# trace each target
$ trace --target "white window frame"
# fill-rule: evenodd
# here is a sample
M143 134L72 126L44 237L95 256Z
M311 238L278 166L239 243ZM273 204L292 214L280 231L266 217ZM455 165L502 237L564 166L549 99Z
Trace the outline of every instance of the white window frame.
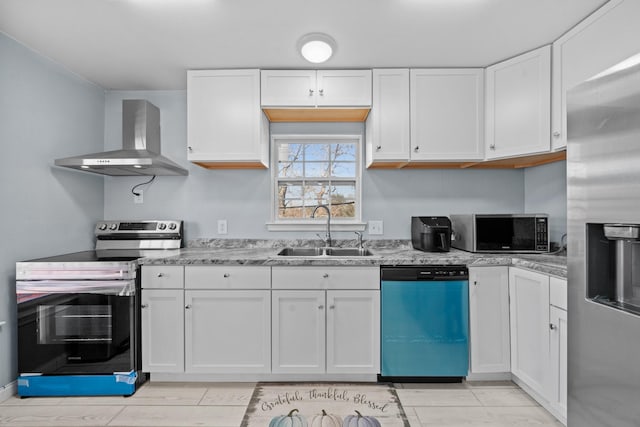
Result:
M351 142L356 140L356 155L355 196L356 202L355 217L351 219L331 217L331 231L364 231L366 224L362 222L362 169L363 165L362 156L362 135L356 134L341 134L337 135L329 134L272 134L271 139L271 194L270 201L271 221L267 223L267 230L272 231L322 231L326 229L326 218L294 220L284 220L278 218L278 155L277 150L278 142L286 141L291 142L298 141L302 142L311 140L332 143L340 142L342 140Z

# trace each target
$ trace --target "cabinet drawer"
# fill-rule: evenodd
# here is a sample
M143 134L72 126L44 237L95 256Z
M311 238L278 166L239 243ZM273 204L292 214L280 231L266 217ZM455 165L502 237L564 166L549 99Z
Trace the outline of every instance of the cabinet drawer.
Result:
M271 268L260 266L251 267L241 266L187 266L185 269L185 288L192 289L269 289L271 285Z
M151 289L149 288L170 289L180 289L184 287L184 266L142 266L142 288Z
M272 289L379 289L380 281L380 272L379 267L335 267L313 266L303 266L299 267L273 267L272 272Z
M554 277L550 277L550 304L562 309L567 310L567 281L568 280Z

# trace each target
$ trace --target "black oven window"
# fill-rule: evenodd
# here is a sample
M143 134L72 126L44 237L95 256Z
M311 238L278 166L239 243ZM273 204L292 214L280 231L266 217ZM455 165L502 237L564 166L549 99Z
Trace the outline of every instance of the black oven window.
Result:
M38 310L38 319L39 327L38 344L56 344L77 342L78 343L110 343L112 339L112 307L108 305L39 305Z

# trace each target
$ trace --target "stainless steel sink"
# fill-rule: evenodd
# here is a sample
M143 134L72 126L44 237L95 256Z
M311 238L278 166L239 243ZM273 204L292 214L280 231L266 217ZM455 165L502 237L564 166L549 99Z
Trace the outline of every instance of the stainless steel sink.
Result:
M318 248L296 247L287 247L278 252L277 256L298 257L356 257L369 256L373 255L368 249L354 248L344 248L322 247Z

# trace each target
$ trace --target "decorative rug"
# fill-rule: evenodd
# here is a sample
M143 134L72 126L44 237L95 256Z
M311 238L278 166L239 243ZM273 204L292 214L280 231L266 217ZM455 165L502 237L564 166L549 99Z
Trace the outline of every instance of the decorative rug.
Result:
M361 383L257 383L240 427L411 427L395 390L392 384Z

